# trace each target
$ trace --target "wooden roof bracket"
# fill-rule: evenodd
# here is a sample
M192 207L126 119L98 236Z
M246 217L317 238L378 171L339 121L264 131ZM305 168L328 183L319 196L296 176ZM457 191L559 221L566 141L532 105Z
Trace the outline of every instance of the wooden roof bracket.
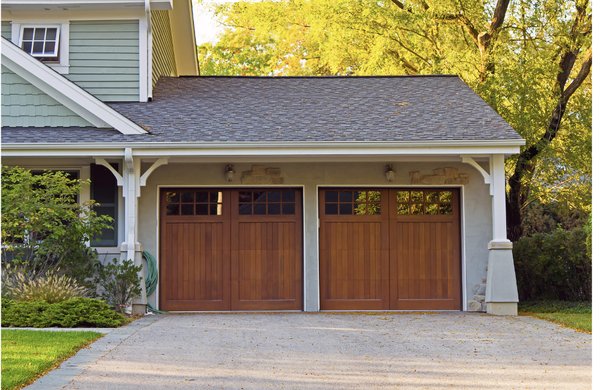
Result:
M485 184L489 184L490 186L490 195L493 195L493 186L491 180L491 175L472 158L473 157L461 155L461 159L463 163L470 165L476 169L482 176Z

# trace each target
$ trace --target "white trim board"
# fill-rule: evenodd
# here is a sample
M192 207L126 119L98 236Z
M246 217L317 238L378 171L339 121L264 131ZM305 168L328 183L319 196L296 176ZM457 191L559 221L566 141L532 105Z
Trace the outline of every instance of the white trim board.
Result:
M145 1L146 0L3 0L2 5L9 9L17 9L24 7L28 9L32 6L61 7L79 6L83 5L90 6L100 6L104 7L109 6L113 7L120 6L128 7L135 6L143 6ZM168 10L173 8L173 0L149 0L153 8L157 9Z
M229 144L140 142L86 143L3 143L3 152L4 156L105 156L122 157L124 148L132 148L134 157L197 157L199 162L215 160L225 157L229 160L250 158L267 159L274 157L288 160L293 158L329 159L379 158L390 161L399 157L417 156L456 157L463 155L475 156L496 154L511 155L519 152L519 140L487 142L464 141L459 143L451 141L425 144L416 142L394 143L343 142L315 143L311 142L279 143L233 143Z
M46 65L24 52L19 47L2 37L2 50L1 54L2 64L10 70L30 83L93 125L98 128L113 128L124 134L143 134L147 132L136 124L102 102Z

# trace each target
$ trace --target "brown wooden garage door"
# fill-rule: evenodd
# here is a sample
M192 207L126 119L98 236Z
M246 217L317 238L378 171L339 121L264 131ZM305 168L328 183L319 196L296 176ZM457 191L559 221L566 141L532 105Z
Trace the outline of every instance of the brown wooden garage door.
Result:
M414 189L324 189L320 191L320 284L321 310L461 310L460 228L459 189L438 188Z
M297 189L190 189L165 189L161 191L160 309L168 310L300 310L302 306L302 229L301 191Z

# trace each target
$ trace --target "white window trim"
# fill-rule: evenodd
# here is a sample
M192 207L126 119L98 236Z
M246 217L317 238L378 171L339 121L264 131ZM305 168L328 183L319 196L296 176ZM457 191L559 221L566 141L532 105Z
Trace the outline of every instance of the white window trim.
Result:
M29 27L59 27L59 63L44 63L59 73L64 74L68 74L70 65L69 60L69 40L70 26L69 21L54 21L51 23L42 23L38 21L18 20L20 21L13 21L11 27L11 42L21 48L22 35L23 29Z
M38 29L45 29L47 35L47 31L51 29L56 29L56 37L54 41L52 41L56 44L58 42L60 46L61 36L61 25L32 25L22 24L20 34L19 47L23 48L24 34L24 29L30 29L35 30L32 33L31 43L38 41L35 37L34 33L37 28ZM52 55L48 55L42 52L41 55L36 55L29 53L33 56L37 58L54 57L60 58L61 54L59 46L55 45L54 50ZM44 38L41 42L43 43L50 42Z

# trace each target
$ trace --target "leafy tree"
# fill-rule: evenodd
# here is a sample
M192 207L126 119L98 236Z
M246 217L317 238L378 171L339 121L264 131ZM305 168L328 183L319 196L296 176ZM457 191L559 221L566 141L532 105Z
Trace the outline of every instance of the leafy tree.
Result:
M67 173L59 171L45 171L40 174L34 174L29 170L18 167L3 167L2 172L2 191L1 214L2 230L1 234L3 271L7 271L6 265L16 272L24 272L28 278L33 279L43 276L51 270L57 270L73 278L81 284L89 285L94 271L96 256L86 244L103 229L109 227L110 216L97 216L93 209L94 201L82 203L76 202L83 181L70 178ZM12 272L3 272L3 277L9 277Z
M528 141L521 153L507 161L508 187L507 201L509 237L516 241L523 233L523 211L533 203L559 203L590 213L591 200L591 7L588 0L551 1L533 0L381 0L283 0L279 1L241 2L218 6L216 11L227 28L217 45L203 45L200 51L203 72L236 75L339 75L428 74L444 73L457 74L510 123Z

